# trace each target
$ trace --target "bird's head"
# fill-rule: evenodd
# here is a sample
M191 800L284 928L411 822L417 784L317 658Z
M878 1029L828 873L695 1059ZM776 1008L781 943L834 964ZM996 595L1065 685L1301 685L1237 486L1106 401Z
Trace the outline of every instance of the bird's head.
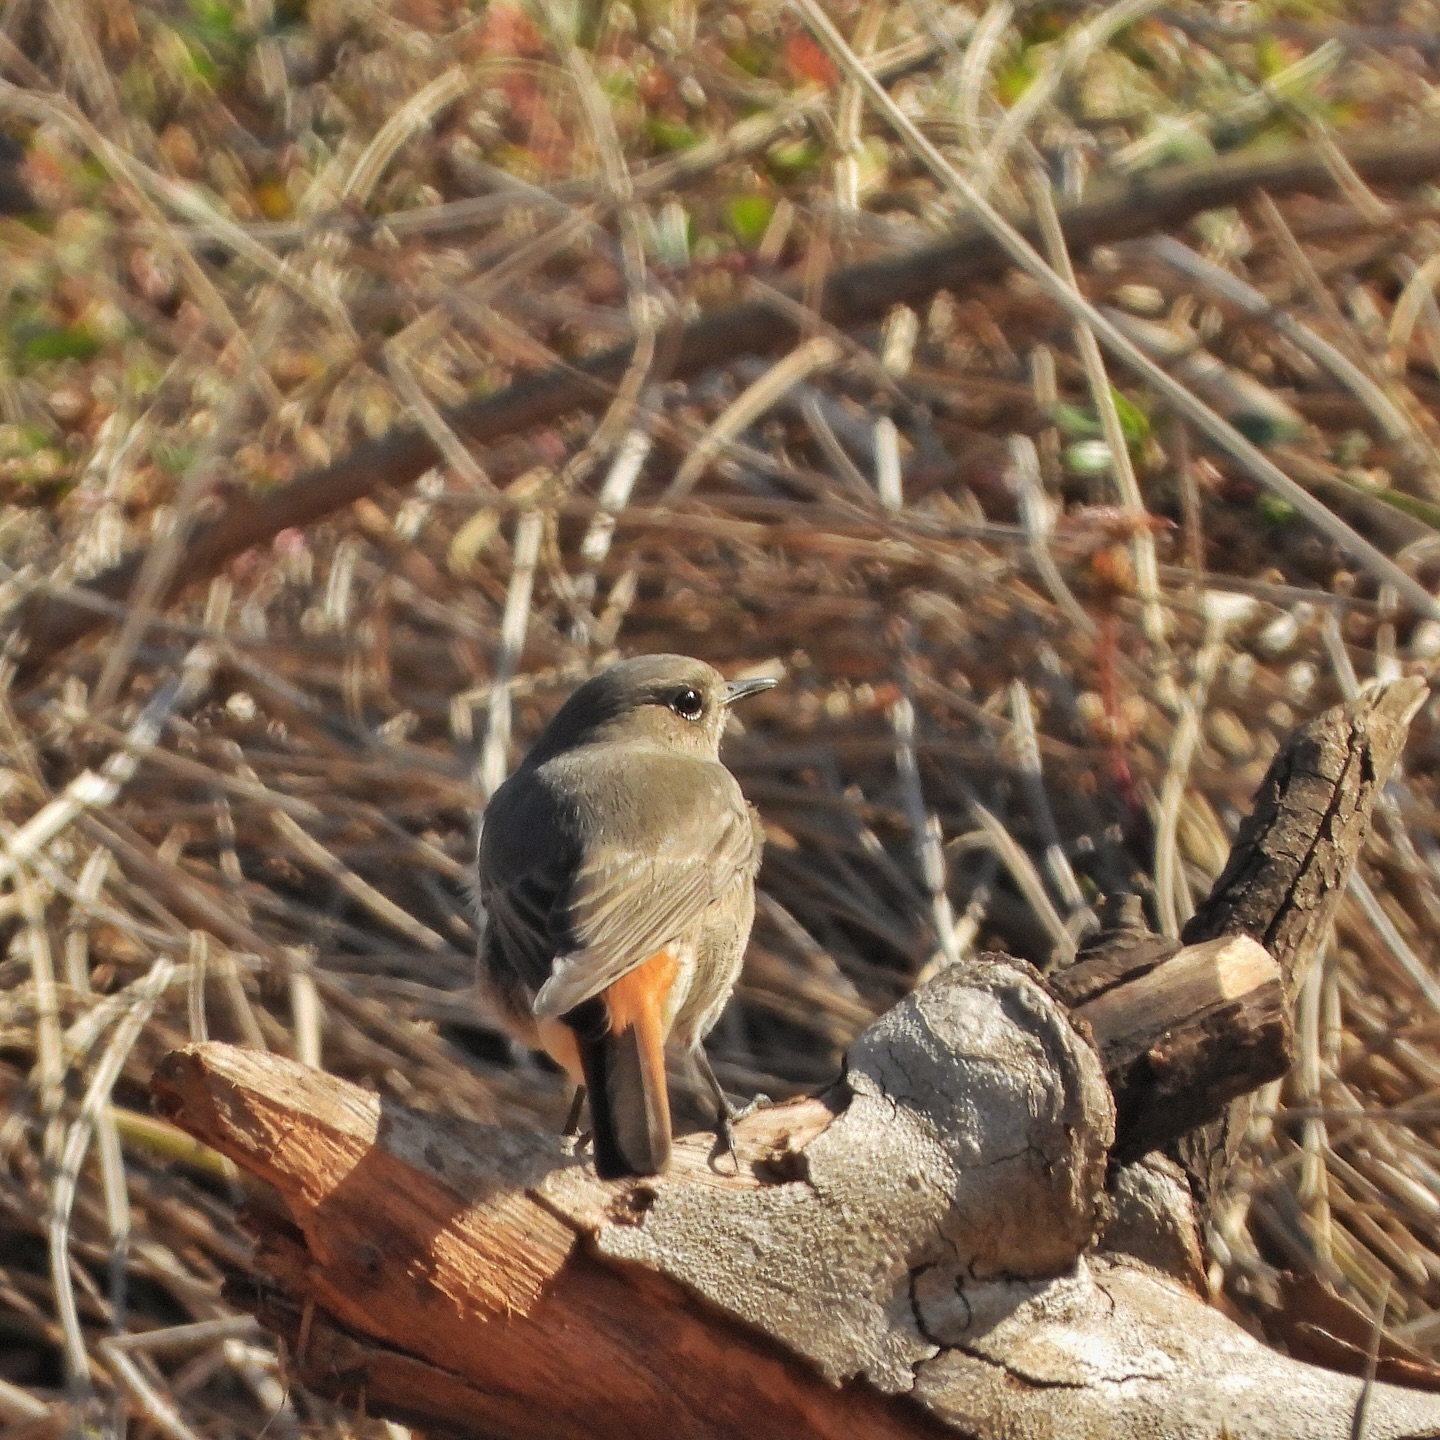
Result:
M720 741L732 704L776 685L776 679L763 677L727 682L713 667L697 659L662 653L618 661L577 688L547 725L525 761L532 765L573 746L607 740L629 743L649 743L711 759L718 758Z

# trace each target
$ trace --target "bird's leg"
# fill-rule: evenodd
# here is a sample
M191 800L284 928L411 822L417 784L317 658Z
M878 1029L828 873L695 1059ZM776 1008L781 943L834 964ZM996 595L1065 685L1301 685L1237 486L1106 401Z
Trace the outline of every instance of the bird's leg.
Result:
M565 1125L561 1133L562 1139L572 1142L572 1148L579 1149L589 1140L589 1133L580 1133L580 1122L587 1096L585 1085L578 1085L575 1091Z
M734 1141L733 1124L759 1109L764 1108L772 1103L767 1096L758 1095L741 1107L735 1107L729 1099L714 1072L703 1046L697 1046L692 1053L696 1072L714 1099L716 1106L716 1133L719 1144L729 1155L735 1167L736 1173L740 1174L740 1164Z

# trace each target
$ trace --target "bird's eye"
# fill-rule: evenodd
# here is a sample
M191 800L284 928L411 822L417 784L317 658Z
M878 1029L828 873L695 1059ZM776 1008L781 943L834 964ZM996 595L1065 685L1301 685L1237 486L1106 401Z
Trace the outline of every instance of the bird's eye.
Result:
M703 712L704 704L702 695L694 688L686 687L679 690L671 697L670 708L678 715L688 720L698 719Z

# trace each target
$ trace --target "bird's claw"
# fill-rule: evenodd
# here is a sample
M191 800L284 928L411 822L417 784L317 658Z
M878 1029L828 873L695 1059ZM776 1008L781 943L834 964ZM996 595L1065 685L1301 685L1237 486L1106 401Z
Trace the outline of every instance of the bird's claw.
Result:
M765 1094L757 1094L744 1104L737 1107L732 1105L726 1096L723 1110L717 1118L716 1130L717 1142L712 1158L721 1151L729 1154L737 1176L743 1171L735 1144L734 1125L760 1110L770 1107L775 1103Z
M741 1106L731 1108L728 1119L733 1123L740 1121L761 1110L773 1107L775 1103L770 1097L762 1093L758 1093Z

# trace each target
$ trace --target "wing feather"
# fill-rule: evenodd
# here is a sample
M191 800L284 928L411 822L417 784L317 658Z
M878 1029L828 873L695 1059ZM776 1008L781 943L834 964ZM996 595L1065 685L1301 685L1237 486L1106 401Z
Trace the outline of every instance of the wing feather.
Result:
M754 825L736 787L737 804L718 811L708 805L654 850L640 851L601 846L579 867L564 904L564 927L571 943L555 957L552 974L533 1002L538 1017L559 1016L587 1000L686 935L711 904L753 876L760 856Z

